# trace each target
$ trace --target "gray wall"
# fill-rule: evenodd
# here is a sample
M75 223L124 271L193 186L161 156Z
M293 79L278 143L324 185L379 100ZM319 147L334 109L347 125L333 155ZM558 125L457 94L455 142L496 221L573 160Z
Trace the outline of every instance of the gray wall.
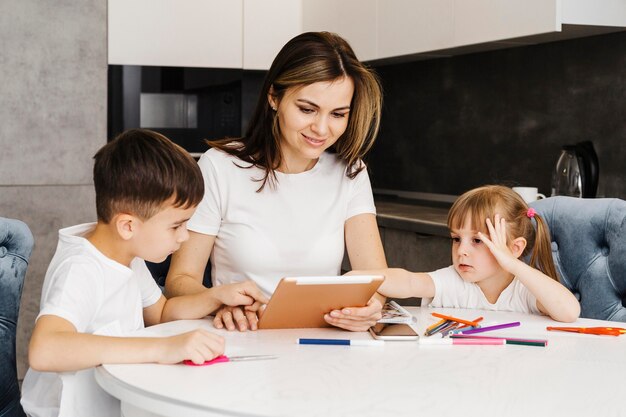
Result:
M626 32L431 60L377 67L385 90L385 104L380 134L369 159L373 187L421 192L458 195L471 188L488 183L504 183L510 185L538 186L541 192L549 195L552 172L562 145L588 140L593 142L600 162L599 196L626 198L626 82Z
M46 269L56 247L58 228L95 219L94 195L91 176L92 156L106 141L106 81L107 60L106 37L106 0L72 1L3 0L0 10L0 124L0 216L20 219L28 224L35 237L35 246L27 273L18 325L18 373L22 379L27 367L27 345L38 309L41 288Z

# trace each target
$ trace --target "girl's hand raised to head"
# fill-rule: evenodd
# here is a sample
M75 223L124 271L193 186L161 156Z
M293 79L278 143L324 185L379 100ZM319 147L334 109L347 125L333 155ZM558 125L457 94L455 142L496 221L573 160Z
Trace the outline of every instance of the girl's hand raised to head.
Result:
M522 253L525 247L526 243L524 238L519 238L513 239L509 244L506 229L506 220L496 213L494 220L495 224L487 217L486 224L489 231L489 237L480 232L478 234L479 238L483 241L502 268L510 272L514 267Z

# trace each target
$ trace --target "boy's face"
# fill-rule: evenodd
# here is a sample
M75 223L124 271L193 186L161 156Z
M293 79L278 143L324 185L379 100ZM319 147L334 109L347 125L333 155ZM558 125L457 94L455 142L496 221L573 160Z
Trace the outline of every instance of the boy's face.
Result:
M196 210L196 206L184 209L180 207L175 207L171 205L166 205L155 215L147 220L137 222L137 227L134 237L136 251L136 256L148 261L156 263L162 262L172 253L179 249L182 243L186 241L189 237L187 229L187 222Z

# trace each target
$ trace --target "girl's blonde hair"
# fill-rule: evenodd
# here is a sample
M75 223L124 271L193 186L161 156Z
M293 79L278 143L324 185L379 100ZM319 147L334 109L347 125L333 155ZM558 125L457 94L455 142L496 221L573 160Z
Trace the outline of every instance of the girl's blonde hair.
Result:
M351 79L354 84L354 92L350 106L348 125L344 133L329 150L334 153L347 164L346 175L352 179L365 167L360 161L373 145L379 129L382 105L382 89L376 73L358 60L348 42L337 34L326 32L307 32L294 37L283 47L274 60L267 74L256 106L245 134L235 142L230 138L214 141L206 141L209 145L235 156L244 161L265 171L264 177L260 179L261 185L257 191L261 191L268 182L274 186L277 180L274 172L281 164L281 133L278 126L277 113L271 109L268 99L270 93L278 103L283 98L287 90L300 88L318 82L332 82L346 77Z
M496 213L507 220L507 241L523 236L527 243L522 256L526 256L530 253L530 265L538 269L551 278L558 280L554 263L552 256L549 230L545 222L538 213L533 210L529 211L529 207L521 197L509 187L494 185L487 185L466 192L457 199L451 208L448 215L448 227L451 231L463 228L465 222L469 215L472 229L489 235L486 224L487 217L493 221ZM534 217L536 224L536 230L531 221Z

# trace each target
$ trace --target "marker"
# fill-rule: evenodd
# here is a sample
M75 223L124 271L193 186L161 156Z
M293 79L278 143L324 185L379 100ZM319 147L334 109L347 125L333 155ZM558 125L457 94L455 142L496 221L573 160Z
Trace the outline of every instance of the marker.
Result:
M506 345L506 339L500 338L440 338L436 339L430 338L420 338L418 341L419 344L424 345Z
M520 326L521 322L510 322L512 323L507 323L491 326L477 328L469 330L462 331L460 334L464 334L466 335L497 330L507 328Z
M442 319L444 319L452 321L470 326L477 327L479 322L475 321L470 321L450 316L445 315L438 313L434 312L433 311L432 316Z
M443 325L446 321L445 319L442 319L437 322L426 328L425 333L427 333L436 328L439 326Z
M384 346L385 342L382 340L361 340L339 339L314 339L300 338L298 340L298 344L305 345L338 345L361 346Z
M547 347L548 341L544 339L533 339L513 338L505 337L506 344L513 345L521 345L532 346ZM456 338L490 338L487 336L461 335L457 334L454 334L449 337Z

